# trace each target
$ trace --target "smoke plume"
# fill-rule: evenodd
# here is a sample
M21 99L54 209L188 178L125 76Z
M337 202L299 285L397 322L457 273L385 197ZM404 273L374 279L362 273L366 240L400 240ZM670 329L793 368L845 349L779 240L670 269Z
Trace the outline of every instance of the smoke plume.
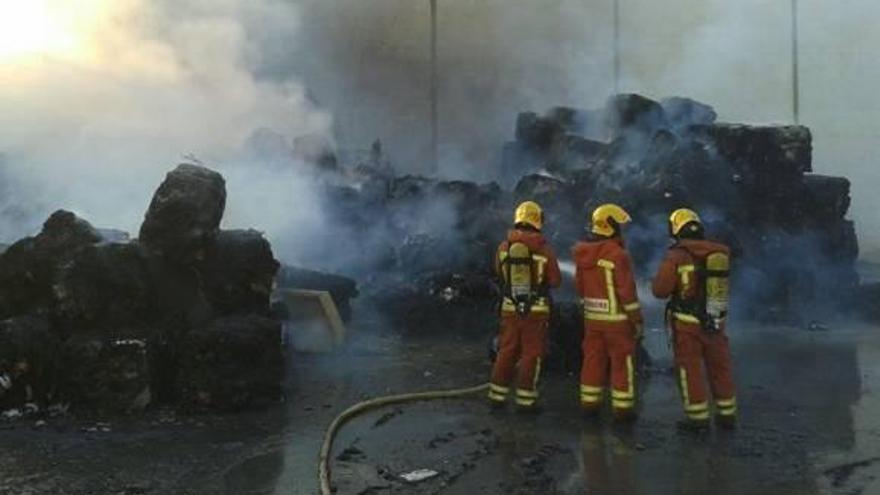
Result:
M453 177L495 179L498 173L500 143L511 138L517 111L543 111L558 104L595 109L615 90L613 74L613 2L572 0L438 0L439 84L441 174ZM791 2L675 0L664 2L620 1L620 91L641 93L657 99L672 95L686 95L715 106L720 121L765 124L792 123ZM366 147L374 138L382 138L398 165L410 172L428 171L430 50L428 1L298 0L305 20L287 67L298 66L317 100L334 114L335 132L348 147ZM843 175L853 180L853 216L867 252L880 245L880 226L872 193L880 184L877 167L868 166L880 115L880 103L869 97L880 80L880 72L871 57L880 38L874 28L880 5L869 0L841 3L799 0L800 122L814 129L814 170L820 174Z
M301 249L306 234L327 227L312 188L296 170L266 167L241 152L243 144L256 129L268 128L287 139L312 133L336 142L344 160L379 137L399 170L416 174L428 170L429 2L396 0L159 0L32 1L51 17L48 27L61 33L40 49L21 55L7 49L0 34L0 173L3 179L0 225L5 242L34 231L48 212L58 207L72 208L98 225L135 230L152 191L165 171L187 154L223 170L231 188L227 224L261 227L284 252ZM439 0L438 39L441 175L456 178L497 179L501 143L511 137L517 112L530 109L540 112L552 106L598 107L613 90L613 2L584 2L580 0ZM791 122L790 12L788 3L675 0L671 2L620 1L620 89L658 98L679 93L714 104L722 121L785 123ZM878 40L874 23L880 6L868 0L840 4L801 0L801 121L813 129L815 171L853 178L853 212L866 252L880 244L880 227L871 198L880 181L876 167L869 167L880 108L870 96L880 76L870 56ZM16 28L16 15L3 15L0 32L43 32Z
M274 0L246 1L242 0L128 1L95 0L72 7L59 0L38 2L46 8L33 22L53 22L55 32L63 32L71 42L60 46L34 44L35 53L5 54L0 59L0 78L3 82L0 119L0 163L5 185L0 223L6 242L35 230L47 213L61 206L72 209L99 226L120 227L135 233L152 192L166 171L188 154L225 170L240 161L243 142L257 128L271 128L286 136L313 134L330 136L331 116L317 109L295 78L271 79L258 75L274 56L281 56L275 46L295 30L300 18L294 5ZM275 210L248 211L249 206L236 201L238 190L258 189L247 200L263 199L262 205L296 195L293 188L280 192L270 179L256 175L254 182L232 173L230 177L230 221L271 218L270 213L287 216L300 209L286 201ZM274 227L272 219L257 226Z

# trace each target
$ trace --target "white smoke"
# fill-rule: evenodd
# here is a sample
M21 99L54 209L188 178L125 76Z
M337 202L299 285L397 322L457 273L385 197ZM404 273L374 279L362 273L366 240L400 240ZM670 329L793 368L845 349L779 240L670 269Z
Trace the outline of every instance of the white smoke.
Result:
M121 227L135 233L153 191L169 168L190 154L222 169L235 162L247 137L258 128L268 127L287 137L309 134L329 135L331 120L328 114L317 109L295 78L269 79L255 75L275 49L266 47L282 33L294 32L300 20L294 5L276 0L189 0L167 1L129 0L92 0L71 5L60 0L34 0L43 6L34 22L54 22L53 29L64 33L69 42L59 47L34 45L34 53L4 55L0 49L0 109L0 151L6 155L3 173L10 193L3 200L6 210L26 210L26 216L0 216L4 241L32 232L53 208L71 208L98 226ZM268 191L257 208L230 211L234 222L260 227L260 219L270 218L274 201L288 197L290 190L280 191L280 186ZM246 180L237 180L235 187L245 187Z
M150 194L168 168L189 152L225 170L251 131L266 126L287 137L313 133L336 136L344 148L365 148L378 137L403 172L425 171L428 146L429 2L402 0L82 0L30 0L12 5L44 5L59 16L68 35L52 40L57 52L28 57L26 62L10 57L2 44L8 32L31 33L17 28L12 16L0 15L0 153L7 154L2 203L27 206L22 214L2 216L3 241L33 230L52 208L73 208L97 224L136 230ZM442 170L446 176L489 178L495 174L501 142L512 137L516 112L529 109L541 111L555 104L598 107L612 91L612 2L573 0L440 0L439 7L440 117ZM721 120L761 123L791 122L790 3L760 1L631 0L620 3L622 89L659 97L676 94L695 97L716 107ZM866 252L880 244L880 226L873 198L880 181L880 169L873 165L880 101L870 96L880 80L880 67L874 60L880 3L864 0L843 3L801 0L801 121L813 129L815 172L848 176L853 182L853 217ZM306 211L308 188L283 185L297 176L292 171L278 181L258 175L265 187L252 183L244 172L224 173L231 179L228 224L258 226L272 233L276 225L308 222L307 218L286 223L284 215Z

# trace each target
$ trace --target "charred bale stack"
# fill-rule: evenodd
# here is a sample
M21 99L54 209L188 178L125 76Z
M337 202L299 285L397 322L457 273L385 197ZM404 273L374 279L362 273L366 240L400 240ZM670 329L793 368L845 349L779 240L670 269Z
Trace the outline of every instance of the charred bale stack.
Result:
M502 151L502 164L501 183L506 187L513 187L520 176L542 169L554 172L585 167L594 162L605 150L606 145L600 141L604 132L600 114L567 107L556 107L542 116L532 112L523 112L518 115L515 127L515 140L505 144Z
M477 317L478 311L490 311L499 294L491 269L493 251L509 226L510 212L518 200L535 199L545 208L547 237L564 258L572 244L584 236L588 214L599 203L617 201L633 213L635 221L627 230L628 243L643 277L649 277L668 246L667 220L670 210L688 206L701 212L711 235L730 243L736 254L737 303L758 317L794 319L822 318L821 309L837 310L832 303L815 304L819 289L845 297L858 281L853 266L858 251L853 223L846 219L849 203L849 182L844 178L813 174L811 132L803 126L757 126L717 123L713 107L687 98L669 98L659 102L634 94L614 95L601 110L585 110L557 107L541 115L529 112L518 115L513 141L505 145L501 170L502 191L498 186L439 181L422 177L394 177L361 165L357 187L336 187L325 207L333 221L349 226L348 234L365 241L373 257L362 272L353 271L372 306L403 327L426 329L425 322L453 321L459 309L468 328L491 323Z
M0 399L7 407L27 401L36 403L69 402L76 408L112 412L132 412L160 400L198 409L232 410L279 400L282 367L279 323L270 317L269 298L278 264L266 239L253 230L219 230L227 198L223 176L202 166L181 165L168 174L154 195L136 242L116 235L109 239L74 214L61 210L51 215L37 237L21 239L0 256L0 363Z
M693 207L702 213L712 235L726 240L737 252L741 290L749 299L741 302L751 308L792 317L822 317L815 311L819 288L846 297L858 282L854 267L858 246L853 223L845 218L850 204L848 179L812 174L812 135L804 126L756 126L714 123L716 113L707 105L685 98L671 98L658 103L638 95L616 95L604 107L602 122L609 140L601 154L585 166L560 170L547 176L525 176L515 188L516 198L548 199L550 213L562 221L549 223L549 232L558 245L567 246L575 240L570 224L583 225L588 211L598 203L609 201L621 203L634 214L635 224L628 233L631 250L647 276L666 246L665 218L673 208ZM536 171L544 166L537 162L518 164L521 169ZM548 195L543 191L552 182L554 194ZM572 210L576 215L553 214ZM824 303L823 308L833 310L835 305Z
M323 213L329 220L328 237L317 244L327 247L327 252L346 273L358 280L359 291L363 296L361 317L377 316L379 320L400 330L421 332L448 331L450 326L478 331L484 328L484 320L492 317L497 291L492 279L491 259L499 236L508 226L512 198L496 184L478 184L462 181L447 181L415 176L394 177L361 164L355 172L355 184L348 186L326 186L323 196Z
M505 229L501 189L495 184L480 185L459 181L442 181L412 177L403 177L391 181L389 195L384 205L388 212L388 222L384 228L397 241L393 243L392 277L375 277L372 282L363 286L379 311L389 316L396 325L406 330L429 331L445 328L478 328L488 314L491 319L494 287L491 283L491 265L486 261L491 259L495 246L491 234Z

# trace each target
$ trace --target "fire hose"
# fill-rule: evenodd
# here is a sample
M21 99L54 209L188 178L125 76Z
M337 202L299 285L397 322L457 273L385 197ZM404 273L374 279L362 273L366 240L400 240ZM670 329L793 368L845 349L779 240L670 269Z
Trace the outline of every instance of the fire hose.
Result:
M343 424L352 418L367 411L392 404L430 400L460 398L486 391L489 383L485 383L468 388L410 393L374 398L360 402L348 408L336 417L325 432L323 444L320 452L318 473L321 495L332 495L330 480L329 459L336 434Z

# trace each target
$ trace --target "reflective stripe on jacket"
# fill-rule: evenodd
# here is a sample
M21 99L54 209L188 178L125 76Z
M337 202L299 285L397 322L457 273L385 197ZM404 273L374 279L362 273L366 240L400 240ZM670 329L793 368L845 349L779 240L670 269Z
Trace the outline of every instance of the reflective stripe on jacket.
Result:
M642 316L637 294L635 281L630 258L620 238L613 238L587 242L580 242L573 248L573 255L576 266L576 288L583 301L585 319L594 321L642 323Z
M697 264L710 253L719 252L729 253L729 247L714 241L683 239L669 249L652 282L652 290L655 296L662 299L675 297L682 301L697 301L703 297L704 285L697 269ZM701 324L699 317L687 311L673 311L672 316L678 321L691 324Z

